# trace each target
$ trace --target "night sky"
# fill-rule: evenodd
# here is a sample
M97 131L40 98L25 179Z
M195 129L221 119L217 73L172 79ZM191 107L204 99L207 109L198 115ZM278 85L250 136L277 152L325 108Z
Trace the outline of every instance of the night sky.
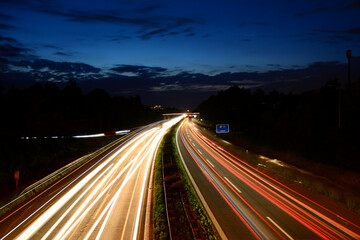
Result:
M160 104L186 108L193 108L210 95L234 85L250 88L261 87L266 90L274 89L285 92L299 92L320 87L330 78L337 78L342 82L346 82L346 49L352 49L352 79L359 80L360 46L360 0L276 0L272 1L256 0L252 1L208 0L134 1L106 0L97 1L87 0L0 0L0 78L4 87L25 87L37 81L46 81L62 83L67 82L70 78L75 79L85 92L95 88L104 88L113 95L140 95L146 105Z

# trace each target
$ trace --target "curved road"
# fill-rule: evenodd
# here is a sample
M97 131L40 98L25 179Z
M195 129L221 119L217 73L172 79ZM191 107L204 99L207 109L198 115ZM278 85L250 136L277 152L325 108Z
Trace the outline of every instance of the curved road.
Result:
M208 212L212 218L222 238L235 239L360 239L360 227L331 211L307 197L297 192L289 187L252 167L203 135L187 118L178 130L176 138L178 148L184 164Z
M176 123L180 118L143 129L130 139L105 154L100 159L96 159L70 174L66 177L23 205L11 214L0 220L0 239L143 239L146 228L144 227L145 221L146 204L150 175L158 146L163 136L169 127Z

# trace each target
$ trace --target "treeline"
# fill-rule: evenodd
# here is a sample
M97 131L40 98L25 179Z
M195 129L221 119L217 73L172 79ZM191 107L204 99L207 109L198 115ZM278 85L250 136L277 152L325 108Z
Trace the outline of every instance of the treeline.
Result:
M342 88L337 80L332 80L320 89L296 95L279 93L275 91L266 93L260 89L252 91L234 86L211 97L199 105L197 109L200 113L202 118L209 120L213 127L218 123L229 123L231 132L230 136L242 138L251 143L272 148L277 151L287 152L316 161L345 168L360 170L360 163L359 159L360 151L360 82L349 84Z
M0 91L0 102L1 112L0 125L0 132L1 136L36 136L59 135L63 136L79 134L98 133L109 131L127 129L149 123L158 120L162 118L161 114L142 104L139 96L129 97L116 96L112 97L104 90L100 89L96 89L85 95L74 80L70 80L66 87L61 89L56 84L48 82L44 84L38 83L22 90L13 88L6 92Z

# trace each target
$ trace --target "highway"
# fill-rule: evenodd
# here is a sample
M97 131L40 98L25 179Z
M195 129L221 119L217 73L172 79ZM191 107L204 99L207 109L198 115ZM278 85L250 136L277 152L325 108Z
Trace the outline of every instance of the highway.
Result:
M186 169L200 197L215 225L222 239L360 239L360 226L344 218L339 212L335 212L288 186L284 182L277 180L253 167L226 150L222 146L206 137L190 120L186 119L178 130L176 137L177 146Z
M150 211L147 207L149 188L156 151L165 133L172 125L181 120L182 116L178 118L144 128L131 138L81 167L21 206L10 214L0 220L0 239L138 239L147 238L149 228L148 224L149 216L145 213Z

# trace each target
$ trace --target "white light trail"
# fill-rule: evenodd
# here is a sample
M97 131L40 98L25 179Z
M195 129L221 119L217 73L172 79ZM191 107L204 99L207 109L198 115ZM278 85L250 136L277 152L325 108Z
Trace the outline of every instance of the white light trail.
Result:
M111 175L120 165L140 143L146 139L145 137L147 133L148 134L152 133L155 130L151 129L140 136L142 137L137 138L135 143L126 153L116 164L111 171L107 176L102 182L102 183L97 186L96 191L93 191L92 193L87 199L78 209L75 214L73 214L71 218L65 225L54 239L64 239L77 224L95 204L100 198L116 181L127 169L131 165L131 161L118 175L106 188L91 204L92 205L88 206L87 205L100 188L102 187L105 182ZM87 209L84 211L85 207ZM82 213L80 217L78 216Z
M137 191L136 203L128 205L135 210L135 216L130 218L132 226L129 230L125 229L122 231L127 231L126 235L131 234L131 238L136 239L138 235L141 220L142 204L145 198L146 188L149 178L151 164L162 138L168 130L168 129L181 120L183 115L163 123L161 127L146 128L131 139L118 149L101 160L99 164L82 176L77 178L65 187L69 189L63 189L37 210L38 214L43 211L36 219L32 220L36 215L32 214L9 232L8 234L12 233L21 226L26 224L27 226L15 239L28 239L36 236L43 240L50 238L57 240L63 239L67 239L75 234L75 230L85 231L82 238L87 239L94 238L94 232L97 228L96 239L100 239L107 228L107 224L110 220L112 214L124 188L129 185L129 181L136 175L140 182L135 184L133 191ZM91 210L101 214L99 215L88 216ZM89 136L73 136L76 138ZM125 133L124 131L120 131L116 134ZM107 195L111 192L116 192L112 195ZM86 225L86 229L79 226ZM39 233L45 234L39 237ZM139 147L143 142L143 146ZM85 218L87 220L82 223Z
M163 129L162 132L157 136L157 140L153 142L151 149L151 153L148 158L145 176L146 176L143 181L143 185L142 189L136 217L135 225L133 233L134 233L133 238L135 240L137 239L138 230L140 221L141 206L144 195L145 187L146 182L147 178L150 168L149 166L151 162L151 160L155 154L157 148L162 138L167 130L167 127L164 131ZM175 121L174 125L176 123Z
M81 199L93 186L113 165L112 163L111 165L93 182L82 194L68 209L58 220L52 227L41 239L42 240L44 240L48 238L48 237L58 225L66 216L73 208Z
M143 162L141 158L141 161L132 169L130 169L130 170L121 186L111 201L108 206L111 206L105 219L96 238L97 239L99 239L104 229L117 200L119 197L122 190L130 179L134 174ZM144 150L147 149L148 145L153 142L153 138L154 138L153 136L141 150L138 155L138 156L134 158L137 160L139 155L141 155ZM132 168L134 165L133 163Z
M83 187L101 170L116 156L121 152L128 146L140 138L148 132L148 131L141 134L137 137L133 139L121 148L100 165L92 171L82 180L77 184L66 194L60 199L51 207L46 211L25 230L21 235L16 238L18 239L28 239L40 229L59 209L65 205L71 197L72 197ZM141 142L138 142L130 149L132 150ZM128 151L126 155L130 154L131 151ZM121 163L119 160L118 164ZM153 130L148 130L151 131Z

